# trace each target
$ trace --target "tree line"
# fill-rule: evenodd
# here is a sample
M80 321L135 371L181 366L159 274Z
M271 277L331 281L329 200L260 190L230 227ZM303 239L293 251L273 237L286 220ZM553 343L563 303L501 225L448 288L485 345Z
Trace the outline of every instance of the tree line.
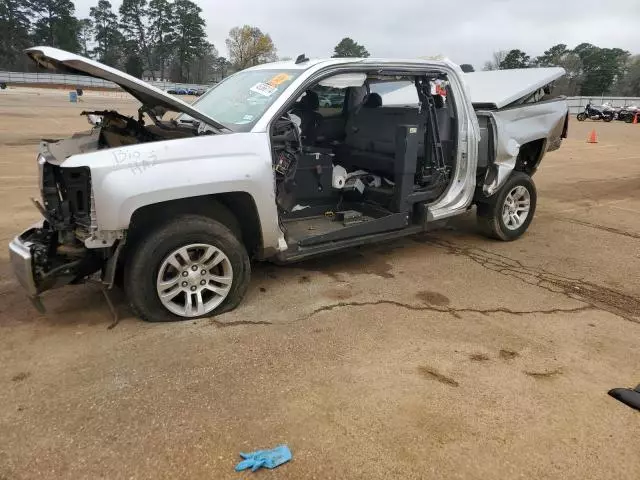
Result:
M1 0L0 5L0 69L25 71L33 68L23 54L24 49L34 45L52 46L93 58L105 64L125 71L135 76L183 82L204 83L224 77L232 70L237 70L276 59L276 48L270 36L259 29L248 25L235 27L230 30L226 43L229 53L228 59L220 55L217 49L207 39L205 21L202 16L202 9L191 0L124 0L116 13L108 0L100 0L90 9L89 18L76 18L74 3L70 0Z
M221 56L215 46L207 40L205 21L202 16L202 9L191 0L124 0L116 13L109 0L99 0L90 10L88 18L76 18L73 0L1 0L0 5L0 70L28 71L35 68L22 53L24 49L34 45L47 45L89 57L138 77L181 82L204 83L219 80L232 72L277 59L277 50L270 36L256 27L247 25L232 28L225 43L229 54L228 58ZM363 46L349 38L345 38L335 47L334 56L368 57L369 53Z
M596 96L605 95L628 96L640 96L640 55L632 56L628 51L618 48L602 48L589 43L582 43L571 49L565 44L558 44L551 47L540 56L532 57L522 50L517 49L495 52L491 61L485 63L484 70L493 70L538 67L550 67L555 66L565 68L567 75L557 82L556 89L558 93L570 96Z
M48 45L87 56L136 76L180 82L205 83L221 79L232 72L277 59L277 50L270 36L254 26L245 25L232 28L225 43L229 54L228 58L221 56L215 46L208 41L201 8L190 0L124 0L116 13L108 0L100 0L91 8L88 18L77 19L73 0L0 0L0 69L25 71L34 68L22 53L24 49L34 45ZM562 94L592 96L609 94L625 96L640 96L640 55L633 56L621 48L601 48L586 42L571 49L564 44L554 45L539 56L533 57L518 49L495 52L491 61L485 63L484 70L556 66L563 67L568 74L557 82L557 91ZM334 57L369 57L367 48L346 36L334 48ZM464 64L460 67L466 72L475 70L471 64Z

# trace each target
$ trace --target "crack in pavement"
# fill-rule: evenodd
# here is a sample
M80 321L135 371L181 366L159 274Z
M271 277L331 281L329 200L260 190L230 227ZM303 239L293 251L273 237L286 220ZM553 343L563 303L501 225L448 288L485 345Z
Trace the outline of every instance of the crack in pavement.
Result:
M251 321L243 320L237 321L225 322L215 319L209 319L209 325L213 325L219 328L225 328L243 325L273 325L273 322L263 321Z
M592 310L596 307L588 305L568 309L558 308L543 310L514 310L502 307L498 308L481 309L469 308L442 307L430 305L416 305L390 300L379 300L368 302L341 302L334 304L322 306L314 310L303 319L307 320L319 313L347 307L354 307L384 305L390 305L414 311L427 311L451 314L457 318L461 318L460 313L477 313L487 315L494 313L502 313L519 316L530 314L540 314L547 315L561 313L571 313Z
M461 247L450 242L432 237L418 237L416 241L429 244L445 250L450 254L467 258L483 267L501 274L516 278L530 285L544 289L550 292L562 294L570 298L586 303L594 308L609 312L633 323L640 323L640 300L624 293L587 281L548 272L543 269L537 269L526 266L521 262L502 255L475 247Z
M640 234L618 229L613 227L609 227L580 220L567 218L565 217L553 216L553 218L559 221L575 224L604 231L615 234L629 237L635 239L640 239Z

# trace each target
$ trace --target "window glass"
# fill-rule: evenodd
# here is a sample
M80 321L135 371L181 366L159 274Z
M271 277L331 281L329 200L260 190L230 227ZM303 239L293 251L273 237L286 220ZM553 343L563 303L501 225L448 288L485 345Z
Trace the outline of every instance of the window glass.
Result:
M241 71L227 78L198 99L194 104L197 109L234 131L249 131L262 116L267 109L299 75L303 70L293 70L260 69Z
M410 81L385 81L383 82L372 82L370 85L370 92L379 94L382 99L382 106L419 106L419 100L416 88L414 83Z
M345 100L346 89L340 89L316 85L312 90L318 95L319 101L319 113L324 117L339 116L342 114Z

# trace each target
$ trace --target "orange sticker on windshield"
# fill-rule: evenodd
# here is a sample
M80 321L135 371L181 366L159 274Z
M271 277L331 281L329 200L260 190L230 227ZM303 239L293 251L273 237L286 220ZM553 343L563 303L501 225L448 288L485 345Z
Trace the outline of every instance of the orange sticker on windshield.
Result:
M285 73L281 73L275 76L267 82L270 85L275 87L287 81L291 78L288 74Z

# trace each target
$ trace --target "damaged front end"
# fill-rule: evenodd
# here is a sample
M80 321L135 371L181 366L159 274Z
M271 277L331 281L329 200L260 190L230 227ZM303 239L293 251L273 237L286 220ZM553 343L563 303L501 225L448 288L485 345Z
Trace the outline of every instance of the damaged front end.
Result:
M87 248L86 243L95 241L95 211L91 186L91 175L88 167L61 168L48 146L73 141L79 145L86 139L75 138L53 143L46 141L42 143L38 162L41 200L32 200L45 219L16 236L9 246L10 258L15 274L31 299L36 300L42 292L73 283L79 283L102 270L102 280L111 285L117 257L124 239L96 248ZM42 306L36 301L36 306Z

